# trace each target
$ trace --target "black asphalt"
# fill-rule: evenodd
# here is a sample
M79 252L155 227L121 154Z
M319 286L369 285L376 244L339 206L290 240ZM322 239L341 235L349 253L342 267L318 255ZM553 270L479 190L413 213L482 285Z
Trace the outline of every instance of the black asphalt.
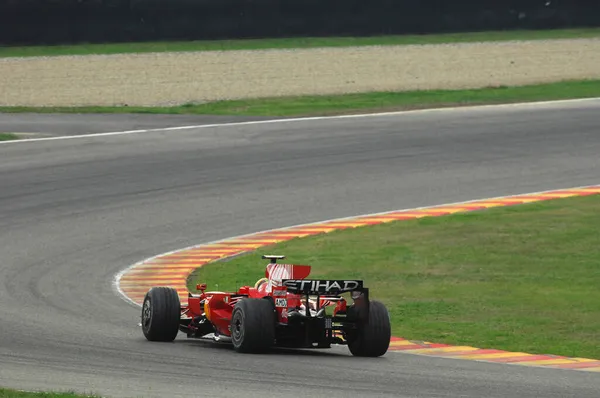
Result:
M171 127L181 126L210 124L273 119L268 117L256 116L196 115L163 115L141 114L42 114L20 113L0 113L0 132L17 133L29 133L34 134L35 138L62 135L81 135L93 133L113 132Z
M543 369L392 353L377 359L351 358L345 348L309 353L283 352L267 355L235 355L230 348L180 338L173 344L147 343L138 326L140 310L118 297L111 285L116 272L147 257L186 246L265 229L373 212L600 183L600 100L570 104L413 113L401 115L203 128L188 130L0 145L0 386L28 389L69 389L115 396L295 397L299 396L494 397L600 397L600 376L596 373Z

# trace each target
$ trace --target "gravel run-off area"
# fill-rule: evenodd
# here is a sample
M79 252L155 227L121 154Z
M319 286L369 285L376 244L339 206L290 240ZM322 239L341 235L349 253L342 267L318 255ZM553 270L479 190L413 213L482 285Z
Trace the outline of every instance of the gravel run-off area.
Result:
M600 78L600 38L585 39L548 40L426 45L378 46L281 50L227 51L9 58L0 59L0 106L156 106L233 99L298 95L355 93L360 92L475 88L503 85L519 85L573 79Z

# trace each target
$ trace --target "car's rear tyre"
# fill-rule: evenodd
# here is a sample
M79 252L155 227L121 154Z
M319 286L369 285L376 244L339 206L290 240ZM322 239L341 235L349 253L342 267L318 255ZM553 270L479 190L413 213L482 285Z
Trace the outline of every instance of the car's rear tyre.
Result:
M368 323L360 323L358 329L349 336L348 346L350 351L354 356L367 357L378 357L384 355L387 351L389 347L391 336L391 328L389 315L387 309L381 302L371 300L369 310L369 316Z
M233 347L237 352L248 353L259 353L268 351L273 345L275 337L275 319L276 321L275 309L272 302L264 299L245 299L240 301L236 304L232 313L231 324L231 336Z
M167 287L152 287L146 294L143 302L142 309L141 323L144 336L150 341L170 342L175 339L179 330L179 324L181 316L181 311L179 295L175 289Z

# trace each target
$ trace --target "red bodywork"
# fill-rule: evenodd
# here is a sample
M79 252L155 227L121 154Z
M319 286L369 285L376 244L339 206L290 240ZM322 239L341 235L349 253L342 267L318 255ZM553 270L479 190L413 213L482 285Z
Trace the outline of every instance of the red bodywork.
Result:
M271 297L274 303L279 325L286 325L288 321L288 310L293 309L300 309L304 311L307 305L314 310L335 304L334 314L346 312L346 300L341 297L321 297L318 303L312 301L307 303L306 296L288 292L286 287L280 285L281 279L305 279L310 273L311 267L307 265L299 265L271 263L267 266L263 283L256 287L246 286L240 287L237 292L229 293L212 291L207 293L205 283L196 287L202 292L198 295L189 295L187 306L182 306L182 318L194 319L204 316L212 325L214 331L220 335L231 336L230 323L235 304L240 300L246 298L258 298ZM187 334L204 334L192 321L188 327Z

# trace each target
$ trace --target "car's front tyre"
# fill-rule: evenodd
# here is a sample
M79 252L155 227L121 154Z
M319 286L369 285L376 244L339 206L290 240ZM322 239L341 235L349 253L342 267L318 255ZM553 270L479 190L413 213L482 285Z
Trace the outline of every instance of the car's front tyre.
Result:
M169 342L175 339L179 330L179 324L181 316L181 309L179 295L175 289L167 287L152 287L146 294L143 302L142 309L141 321L143 333L147 340L152 341Z

